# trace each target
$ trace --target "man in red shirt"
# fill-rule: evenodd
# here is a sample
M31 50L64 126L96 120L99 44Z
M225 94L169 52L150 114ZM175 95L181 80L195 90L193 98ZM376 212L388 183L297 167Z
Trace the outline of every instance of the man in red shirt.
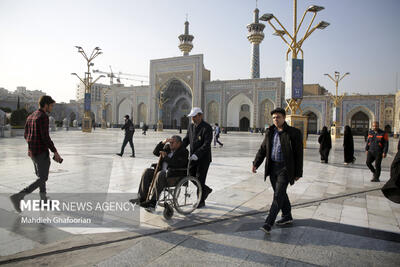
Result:
M15 209L19 212L21 212L20 206L20 202L24 197L26 195L32 192L38 188L40 189L40 199L47 202L46 191L46 182L48 178L50 165L49 148L54 154L53 159L57 162L61 163L63 160L57 151L49 135L49 118L47 114L51 112L55 103L55 101L49 96L44 95L39 100L39 109L28 116L25 126L25 132L24 137L28 144L28 156L32 159L34 166L36 175L38 179L20 192L11 196L10 197Z

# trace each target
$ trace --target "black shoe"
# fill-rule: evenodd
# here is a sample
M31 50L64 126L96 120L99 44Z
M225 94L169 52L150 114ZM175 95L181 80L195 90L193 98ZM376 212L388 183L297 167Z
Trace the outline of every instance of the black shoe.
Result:
M370 181L373 182L380 182L380 180L375 178L374 178Z
M203 202L207 199L208 195L213 191L211 188L208 187L207 186L203 196L202 197L203 200L201 201Z
M282 226L280 225L290 224L294 221L293 220L292 216L288 216L284 217L281 219L275 222L276 224L277 225Z
M261 228L260 226L260 230L264 231L266 234L270 234L271 230L271 226L269 226L269 225L265 223Z
M201 203L200 201L197 207L197 209L205 207L205 201L201 201Z
M130 203L140 205L141 202L139 198L134 198L136 199L130 199L129 201Z
M154 200L149 200L147 201L146 201L142 203L140 203L140 206L144 208L150 208L155 209L156 205L156 201Z
M14 194L10 196L10 199L16 211L20 213L21 211L20 205L20 201L24 198L24 194L22 193L16 193L18 194Z
M116 153L116 155L120 156L121 158L123 154L119 153Z
M135 155L134 154L129 157L135 158Z

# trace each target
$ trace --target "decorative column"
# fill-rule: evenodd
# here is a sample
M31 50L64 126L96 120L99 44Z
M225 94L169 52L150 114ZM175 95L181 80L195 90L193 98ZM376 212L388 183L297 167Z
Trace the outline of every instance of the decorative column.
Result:
M262 41L264 39L264 35L263 30L265 28L265 24L259 23L259 10L257 7L254 11L254 22L250 24L247 25L248 32L248 36L247 37L250 42L252 45L251 69L251 77L252 79L256 78L260 78L260 58L259 45Z
M194 36L189 34L189 23L186 19L185 25L185 29L184 34L183 34L178 37L180 41L179 49L183 52L183 56L188 56L190 51L192 50L193 46L192 42L194 38Z

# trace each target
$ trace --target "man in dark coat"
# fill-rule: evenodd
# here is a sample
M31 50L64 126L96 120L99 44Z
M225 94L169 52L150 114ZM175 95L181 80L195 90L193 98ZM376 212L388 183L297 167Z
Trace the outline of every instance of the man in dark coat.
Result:
M393 161L391 165L390 174L390 178L388 182L384 185L382 189L382 193L386 196L385 197L394 202L400 204L400 141L399 139L398 146L398 150Z
M198 208L201 208L205 206L205 201L210 193L212 192L212 189L205 184L208 170L210 164L212 160L211 153L211 144L213 137L213 131L211 125L203 120L203 114L202 110L198 107L193 107L188 117L192 117L192 121L193 123L189 125L187 133L183 141L183 146L187 147L190 143L190 175L196 177L199 181L202 187L202 196Z
M281 225L292 223L293 219L291 213L291 205L288 196L286 192L288 184L292 185L302 176L303 170L303 144L300 130L290 126L285 122L286 112L281 108L277 108L271 112L273 123L266 131L265 138L259 149L253 162L252 171L254 174L265 158L265 170L264 181L269 174L272 186L274 190L274 196L269 213L261 229L265 232L269 234L278 214L282 209L282 218L275 223Z
M146 201L154 175L155 169L153 168L147 168L143 173L138 191L138 195L137 199L131 199L130 202L139 204L145 208L154 209L161 193L168 183L168 179L186 176L187 172L189 151L182 145L182 140L180 136L175 135L170 138L158 143L152 153L156 156L161 157L161 159L158 172L155 177L156 181L155 181L152 194L150 199Z
M133 141L133 136L135 131L133 123L129 118L129 115L125 115L125 123L121 128L121 130L125 130L125 137L121 148L121 152L116 154L117 155L122 157L125 147L129 141L132 151L132 153L131 157L135 158L135 153Z
M373 178L372 178L371 182L379 182L379 179L381 171L381 165L382 159L386 157L388 150L388 134L379 128L379 122L375 121L372 126L372 130L368 133L368 138L365 150L367 155L366 164L373 174ZM371 165L375 160L375 168Z

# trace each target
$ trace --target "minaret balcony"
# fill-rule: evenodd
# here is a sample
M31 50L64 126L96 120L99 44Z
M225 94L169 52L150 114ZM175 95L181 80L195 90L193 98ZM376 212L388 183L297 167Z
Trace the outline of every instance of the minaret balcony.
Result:
M249 41L253 44L260 44L264 38L264 33L260 32L250 32L247 37Z

